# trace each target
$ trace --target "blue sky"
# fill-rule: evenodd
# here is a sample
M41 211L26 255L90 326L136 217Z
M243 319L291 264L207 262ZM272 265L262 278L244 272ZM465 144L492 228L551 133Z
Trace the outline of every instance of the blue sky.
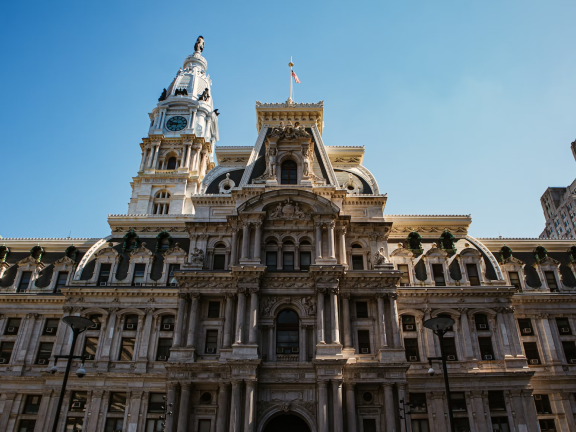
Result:
M253 145L256 138L254 101L284 102L288 95L288 61L293 55L296 72L303 83L296 85L295 97L298 102L326 101L324 141L328 145L365 145L365 164L375 175L382 191L388 193L387 214L471 214L473 236L537 237L545 226L539 199L547 186L566 186L576 177L575 162L568 146L576 137L576 58L574 25L575 1L374 1L209 2L103 1L95 2L61 1L6 2L0 17L0 43L2 48L0 124L2 128L1 167L3 182L0 236L14 237L96 237L108 235L107 214L126 213L131 181L140 163L139 142L147 133L149 113L201 33L207 42L204 52L213 82L213 98L220 113L220 145Z

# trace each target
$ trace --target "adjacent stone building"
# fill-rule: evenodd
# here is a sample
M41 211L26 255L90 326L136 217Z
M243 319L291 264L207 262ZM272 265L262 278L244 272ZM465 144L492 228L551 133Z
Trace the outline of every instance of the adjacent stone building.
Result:
M574 431L576 407L576 247L568 240L510 239L477 239L469 236L470 215L385 215L387 196L363 164L363 146L328 146L323 143L323 103L256 103L257 138L254 146L215 147L218 137L218 114L214 107L202 40L150 114L150 132L140 145L142 156L127 214L109 216L110 235L94 239L5 238L0 251L0 432L51 432L65 361L57 362L58 373L50 374L54 355L69 354L72 334L61 318L71 315L89 317L96 324L80 336L75 355L87 355L85 378L70 375L58 431L116 432L237 432L300 431L323 432L446 432L448 409L440 363L432 361L436 374L430 376L428 358L440 356L438 340L422 323L431 317L448 316L456 320L445 341L457 431ZM163 420L165 397L170 414Z

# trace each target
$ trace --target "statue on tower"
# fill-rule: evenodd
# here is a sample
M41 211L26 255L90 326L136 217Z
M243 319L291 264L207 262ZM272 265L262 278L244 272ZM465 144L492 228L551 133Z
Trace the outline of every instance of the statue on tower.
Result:
M194 46L195 52L203 52L204 46L204 40L202 36L199 36Z

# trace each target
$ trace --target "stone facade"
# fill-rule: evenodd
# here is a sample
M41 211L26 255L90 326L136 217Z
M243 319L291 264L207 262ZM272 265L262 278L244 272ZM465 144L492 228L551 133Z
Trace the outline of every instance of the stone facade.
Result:
M253 147L217 147L217 114L213 109L206 61L199 51L189 57L151 115L150 135L142 144L142 164L135 180L128 214L109 216L110 235L100 239L3 239L0 254L0 431L51 432L66 361L58 360L56 374L49 373L55 355L69 354L72 334L61 318L72 315L92 318L96 325L80 335L74 354L88 356L83 379L72 374L66 392L58 431L87 431L252 432L294 430L318 432L446 432L448 413L443 377L437 360L431 363L437 374L429 375L429 358L441 355L437 337L422 325L429 318L446 315L456 320L445 341L457 431L576 431L576 316L574 308L576 289L576 249L569 241L528 239L477 239L467 235L472 219L465 215L383 215L387 196L381 192L374 176L363 166L364 146L329 147L322 142L323 104L256 103L258 137ZM162 418L165 396L170 414Z

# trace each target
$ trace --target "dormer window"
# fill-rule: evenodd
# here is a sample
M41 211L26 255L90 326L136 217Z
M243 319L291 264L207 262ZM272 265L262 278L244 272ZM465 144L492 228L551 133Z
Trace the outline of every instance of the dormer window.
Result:
M281 184L297 184L297 165L295 161L291 160L287 160L282 163L281 170Z

